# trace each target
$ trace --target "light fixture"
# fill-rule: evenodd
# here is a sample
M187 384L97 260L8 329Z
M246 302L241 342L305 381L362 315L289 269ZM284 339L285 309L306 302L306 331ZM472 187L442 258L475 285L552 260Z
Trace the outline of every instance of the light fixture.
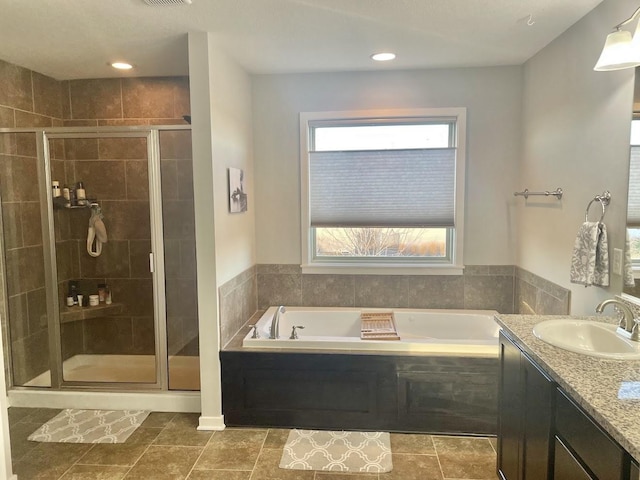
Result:
M381 53L378 53L371 55L371 58L376 61L388 61L392 60L396 58L396 54L389 52L385 52Z
M113 67L113 68L121 70L129 70L133 68L133 65L130 64L125 62L113 62L109 64Z
M609 71L635 67L640 65L640 26L640 22L636 27L635 33L633 37L630 31L620 29L625 25L635 20L640 13L640 7L629 18L614 27L615 31L609 34L606 39L602 52L594 68L595 71Z

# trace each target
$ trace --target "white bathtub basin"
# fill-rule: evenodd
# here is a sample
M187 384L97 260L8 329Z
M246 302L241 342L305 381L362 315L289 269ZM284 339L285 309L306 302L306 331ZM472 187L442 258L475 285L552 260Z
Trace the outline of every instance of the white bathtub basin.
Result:
M617 326L600 322L570 319L556 319L542 322L534 326L533 331L534 335L549 344L570 351L586 355L612 359L640 359L640 342L631 341L618 332Z
M395 323L400 340L361 340L360 335L360 315L362 311L390 311L390 309L286 307L286 313L280 316L279 328L280 338L275 340L269 338L269 330L276 307L270 307L256 324L259 338L252 338L251 332L246 335L242 346L252 348L280 348L361 351L419 352L447 355L497 356L499 327L494 320L495 311L463 310L439 310L393 309ZM293 326L304 326L297 331L299 339L289 339Z

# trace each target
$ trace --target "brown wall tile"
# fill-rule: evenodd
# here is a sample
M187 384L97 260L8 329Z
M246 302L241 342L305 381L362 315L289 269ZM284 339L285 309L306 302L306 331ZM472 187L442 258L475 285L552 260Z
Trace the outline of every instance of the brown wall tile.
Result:
M0 106L0 128L11 128L15 127L15 121L14 110L11 108Z
M31 201L39 199L38 183L36 159L28 157L12 157L0 156L0 166L3 175L0 179L0 187L3 193L2 199L4 202L19 201Z
M129 240L130 258L131 278L151 278L151 273L149 269L149 254L151 251L151 244L150 240Z
M2 203L2 212L4 232L4 245L6 250L9 250L19 248L23 246L22 235L21 208L20 203L10 203ZM0 178L0 189L2 185L2 182ZM0 175L2 175L1 168L0 170Z
M161 171L161 184L163 201L174 200L178 200L178 185L177 162L176 160L169 160L161 159L160 167Z
M27 297L26 293L14 296L10 297L9 296L8 307L9 318L11 319L10 326L10 338L12 342L25 338L29 335L29 323Z
M69 138L71 139L65 139L65 152L67 160L94 160L98 159L98 139ZM70 180L74 180L75 177L70 179Z
M162 160L177 159L192 159L191 131L187 130L168 130L160 132L160 156Z
M146 138L137 137L131 138L99 138L99 158L109 160L115 159L120 160L130 159L147 160L147 143Z
M48 332L44 330L25 338L12 343L12 350L14 382L15 385L22 385L37 376L49 369L49 355Z
M39 202L30 201L21 203L21 218L23 234L23 241L25 246L43 245L43 241L41 217L41 207Z
M46 291L44 287L27 293L29 332L32 335L42 330L48 330L46 297Z
M105 317L100 317L83 321L84 352L92 354L127 354L131 352L133 346L132 342L133 336L131 318Z
M0 90L0 105L2 105L28 111L33 111L33 103L32 88L31 71L13 64L0 60L0 83L4 86Z
M117 278L130 278L130 261L129 242L125 240L111 240L102 246L102 251L101 255L97 257L93 257L88 254L84 248L80 253L80 276L83 278L104 278L108 279Z
M16 141L16 154L21 156L37 158L37 151L36 134L32 133L18 133L15 135Z
M33 71L32 76L33 88L34 112L43 115L58 118L63 118L62 97L62 83L52 78Z
M132 317L132 353L137 354L153 355L155 352L155 326L153 317Z
M146 160L134 161L130 160L125 162L126 164L126 198L130 199L147 200L149 199L149 189L148 164Z
M124 118L175 118L174 105L174 97L176 89L175 80L172 78L127 78L122 80L122 93Z
M111 161L89 160L87 161L77 161L73 162L75 171L75 182L83 181L87 198L103 200L126 200L125 167L125 161Z
M302 290L302 304L306 306L321 306L352 307L355 303L355 276L351 275L303 275L301 280Z
M153 303L153 289L151 280L143 279L114 279L109 282L110 289L112 290L113 302L123 304L124 311L128 315L137 317L154 316Z
M22 248L5 252L6 258L6 265L7 287L9 296L11 296L39 288L44 287L44 260L42 246L34 247Z
M109 238L115 240L138 240L150 238L150 209L148 201L136 201L129 200L125 202L109 201L101 202L103 212L105 216L104 220L106 225Z
M364 307L371 307L400 308L407 307L408 297L404 280L402 276L387 276L365 275L358 275L355 279L355 306Z
M33 127L49 127L53 126L51 117L46 116L22 111L16 109L15 116L16 127L20 128Z
M71 106L70 111L71 114L70 119L93 119L122 118L122 106L121 83L120 79L90 79L88 80L73 80L69 82L70 102Z
M60 325L61 333L61 345L63 361L75 355L84 353L84 341L83 326L81 321L65 323Z

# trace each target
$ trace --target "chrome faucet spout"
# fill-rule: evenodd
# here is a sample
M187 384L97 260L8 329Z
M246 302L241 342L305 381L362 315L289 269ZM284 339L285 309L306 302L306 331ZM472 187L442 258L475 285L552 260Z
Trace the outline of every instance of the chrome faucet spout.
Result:
M279 339L279 324L280 316L286 312L286 308L283 306L278 306L272 320L270 330L270 334L269 339Z
M612 304L622 312L622 316L619 326L635 336L634 340L636 340L638 335L638 331L634 314L628 306L621 301L614 299L606 299L597 305L595 311L598 313L602 313L607 305Z

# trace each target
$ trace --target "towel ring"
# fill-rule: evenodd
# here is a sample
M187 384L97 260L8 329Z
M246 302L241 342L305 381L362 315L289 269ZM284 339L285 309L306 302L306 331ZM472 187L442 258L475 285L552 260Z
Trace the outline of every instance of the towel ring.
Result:
M586 210L585 215L585 222L588 222L588 217L590 208L593 203L597 201L601 204L602 210L602 214L600 218L599 222L602 222L605 216L606 211L606 207L609 204L611 196L609 192L605 191L602 195L598 195L593 198L589 203Z

